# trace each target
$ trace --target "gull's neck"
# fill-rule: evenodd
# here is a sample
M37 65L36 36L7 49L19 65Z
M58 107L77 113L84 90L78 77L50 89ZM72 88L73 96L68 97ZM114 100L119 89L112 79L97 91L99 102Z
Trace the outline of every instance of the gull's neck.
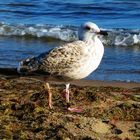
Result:
M84 43L91 45L89 44L93 44L97 41L95 40L98 40L98 38L95 34L95 36L85 36L85 39L84 37L82 41L86 42Z
M86 43L87 44L93 44L97 39L98 41L98 39L97 35L89 32L84 32L81 30L79 30L78 34L79 40L80 40Z

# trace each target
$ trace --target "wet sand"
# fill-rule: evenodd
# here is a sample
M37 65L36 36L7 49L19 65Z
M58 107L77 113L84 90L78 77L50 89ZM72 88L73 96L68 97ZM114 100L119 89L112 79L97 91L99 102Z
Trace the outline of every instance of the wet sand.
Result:
M140 139L140 83L107 82L82 80L73 82L70 88L70 106L73 107L77 106L83 108L83 113L72 113L66 110L67 105L61 93L65 86L61 83L51 81L51 88L53 95L53 109L49 109L47 100L48 94L44 87L44 81L36 78L26 77L9 78L1 75L0 80L0 139L4 139L7 140L11 139L20 140L27 140L25 139L34 140L57 140L55 139L62 140L136 140Z

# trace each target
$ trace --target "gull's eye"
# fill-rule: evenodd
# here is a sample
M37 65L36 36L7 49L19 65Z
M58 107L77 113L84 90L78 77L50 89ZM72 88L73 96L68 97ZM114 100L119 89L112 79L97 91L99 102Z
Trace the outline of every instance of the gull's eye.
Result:
M87 30L88 30L92 29L88 26L83 27Z

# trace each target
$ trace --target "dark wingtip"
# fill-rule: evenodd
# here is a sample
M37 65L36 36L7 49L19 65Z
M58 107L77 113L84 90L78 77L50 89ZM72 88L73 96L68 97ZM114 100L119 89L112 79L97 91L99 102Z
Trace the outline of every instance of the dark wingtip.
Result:
M17 73L17 68L0 68L0 74L5 75L19 75L18 71Z

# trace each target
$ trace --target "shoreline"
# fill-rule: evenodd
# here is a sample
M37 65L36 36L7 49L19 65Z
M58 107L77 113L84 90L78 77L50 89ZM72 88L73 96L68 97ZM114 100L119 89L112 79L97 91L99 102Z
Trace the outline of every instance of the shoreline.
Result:
M128 89L140 87L140 83L136 82L127 82L113 81L105 81L97 80L93 80L81 79L83 80L78 80L70 82L70 83L75 85L78 86L88 86L93 87L91 86L96 87L119 87ZM50 83L55 84L63 84L61 83L65 84L62 82L50 81Z
M74 84L78 86L95 86L95 87L99 86L103 86L107 87L105 86L117 87L115 86L125 88L127 89L128 88L135 88L140 87L140 82L136 82L130 81L131 82L123 81L110 81L104 80L106 81L102 80L96 80L80 79L82 80L78 80L70 81L71 84ZM44 81L44 79L46 79L44 74L39 72L38 75L34 74L30 74L25 76L21 76L18 72L17 74L17 68L0 68L0 77L4 77L10 79L14 79L22 77L25 77L38 79L42 81ZM57 80L51 77L47 79L50 83L59 84L65 83L63 82L57 81Z
M68 82L72 85L78 86L82 86L83 88L83 86L96 87L118 87L128 89L134 88L138 88L140 87L140 83L138 82L133 82L117 81L109 81L95 80L82 79L78 80L75 80ZM4 75L0 73L0 79L14 80L15 78L15 80L18 79L16 80L20 79L18 80L23 79L28 79L26 80L31 79L36 81L45 82L43 83L48 82L53 85L57 84L59 85L64 84L67 82L57 81L58 80L51 78L49 78L46 80L45 81L46 77L42 75L40 76L34 76L34 75L32 76L28 75L30 76L26 75L28 76L12 75Z

